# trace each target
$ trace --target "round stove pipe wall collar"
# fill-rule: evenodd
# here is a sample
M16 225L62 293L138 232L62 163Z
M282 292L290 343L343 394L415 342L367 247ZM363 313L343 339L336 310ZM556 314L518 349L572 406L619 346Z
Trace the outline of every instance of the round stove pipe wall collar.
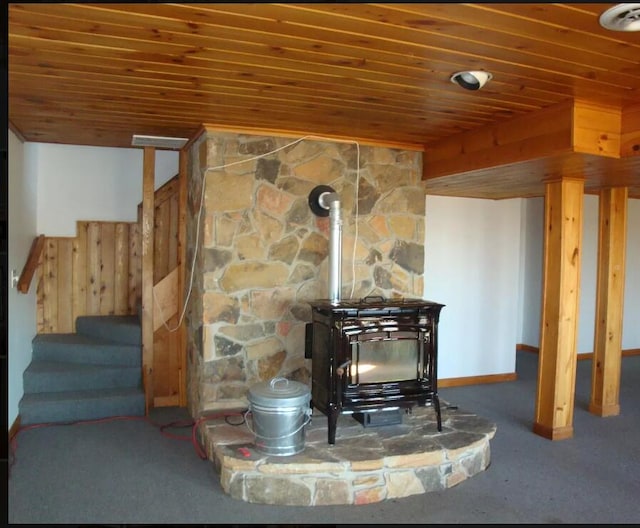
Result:
M331 201L338 201L339 199L337 194L332 187L325 185L317 185L310 193L308 199L309 206L313 213L317 216L325 217L329 216L329 210Z

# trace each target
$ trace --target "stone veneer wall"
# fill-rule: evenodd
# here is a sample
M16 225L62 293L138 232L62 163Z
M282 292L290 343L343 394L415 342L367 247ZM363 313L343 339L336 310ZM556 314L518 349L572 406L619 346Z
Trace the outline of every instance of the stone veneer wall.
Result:
M280 376L310 384L310 360L304 359L305 323L310 321L311 311L306 301L328 297L328 218L316 217L307 205L310 191L319 184L329 185L340 195L343 225L342 299L377 295L387 297L422 297L423 286L425 194L421 179L421 152L357 145L353 143L314 139L300 140L229 133L206 129L194 142L189 153L188 183L187 256L190 265L199 239L187 314L188 336L188 402L193 417L207 411L247 407L247 390L255 383ZM203 180L205 184L203 208L200 212Z

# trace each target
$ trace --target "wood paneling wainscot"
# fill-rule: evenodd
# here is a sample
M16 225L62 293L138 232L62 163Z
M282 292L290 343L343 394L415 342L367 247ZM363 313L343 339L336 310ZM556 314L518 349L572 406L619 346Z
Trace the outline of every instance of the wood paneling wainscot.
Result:
M76 237L46 237L38 268L37 305L37 333L64 333L75 332L75 319L82 315L120 315L135 314L140 294L140 240L138 223L85 221L78 221Z

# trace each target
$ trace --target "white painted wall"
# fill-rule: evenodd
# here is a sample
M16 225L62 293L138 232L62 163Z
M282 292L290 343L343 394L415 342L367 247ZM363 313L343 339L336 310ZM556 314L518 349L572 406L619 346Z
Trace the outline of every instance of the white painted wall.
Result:
M8 254L7 262L9 270L15 269L20 274L25 262L36 234L36 186L37 176L30 147L22 142L9 130L8 140ZM32 284L27 294L18 293L17 289L11 287L9 272L7 292L8 310L8 333L7 340L8 362L8 387L7 430L11 427L18 415L18 404L23 392L23 373L31 360L31 342L36 332L36 304L35 285Z
M515 347L518 335L520 287L521 199L499 201L433 196L426 196L424 298L446 304L441 313L439 327L438 377L446 378L511 373L515 371Z
M523 230L525 234L524 249L525 256L524 276L524 290L521 307L522 321L519 343L539 347L542 283L542 264L544 217L544 198L525 199L526 213L523 218L526 225ZM595 320L599 199L594 195L586 195L584 200L583 221L583 248L581 264L581 283L577 353L588 353L593 351ZM640 199L629 199L628 207L623 332L622 346L623 350L640 348L640 229Z
M539 343L542 293L543 257L544 207L544 197L523 200L523 216L522 237L521 270L523 287L520 307L521 319L520 336L517 343L537 347Z
M37 143L22 144L13 133L9 133L9 268L21 272L34 239L39 234L50 236L75 236L77 220L136 221L138 205L142 199L143 150L139 148L124 149ZM31 342L36 333L36 308L35 283L32 284L28 295L19 294L16 289L10 289L8 297L9 317L8 354L9 358L8 409L8 428L12 425L18 414L18 403L23 394L22 374L32 358ZM178 152L156 150L155 188L159 187L178 173Z
M623 350L640 349L640 199L629 199L628 205L626 259L625 270L624 311L622 345Z
M137 220L137 206L142 200L143 148L114 148L35 143L33 147L37 166L38 208L37 233L49 236L76 236L76 220L125 221L132 222ZM155 161L156 168L155 183L156 189L178 173L178 152L157 150Z
M599 199L597 195L585 195L583 206L583 222L580 288L578 323L578 330L577 353L593 353L594 347L596 295L597 276L599 204Z

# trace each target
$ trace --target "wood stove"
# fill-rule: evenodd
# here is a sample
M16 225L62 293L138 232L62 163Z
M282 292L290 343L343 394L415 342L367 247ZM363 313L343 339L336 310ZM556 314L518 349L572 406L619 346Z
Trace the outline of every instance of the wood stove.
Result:
M360 300L312 301L312 322L307 324L305 357L312 360L311 405L328 416L328 443L335 444L337 422L339 414L350 414L364 425L384 425L391 412L404 411L409 412L414 405L433 405L436 414L438 431L442 430L437 385L437 331L440 311L444 305L419 299L386 299L379 297L369 297Z

